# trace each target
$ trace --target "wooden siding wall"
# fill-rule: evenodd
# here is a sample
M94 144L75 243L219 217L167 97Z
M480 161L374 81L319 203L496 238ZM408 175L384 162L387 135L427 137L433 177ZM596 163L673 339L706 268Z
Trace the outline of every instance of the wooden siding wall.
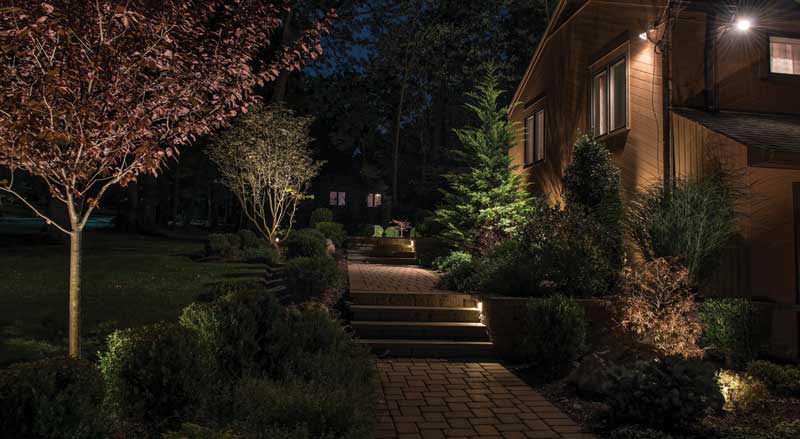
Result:
M524 175L533 192L544 195L552 205L561 202L561 178L572 157L572 146L579 132L587 132L590 127L589 103L591 73L588 66L593 62L615 49L627 52L629 89L628 118L630 130L607 139L607 143L614 153L615 160L622 171L623 188L626 192L655 183L662 174L660 57L655 54L653 43L639 39L638 35L652 23L664 3L640 0L621 3L592 1L553 34L519 99L525 105L544 98L546 125L545 162L523 168L523 122L533 109L520 105L511 114L511 120L518 124L517 143L510 151L514 163Z

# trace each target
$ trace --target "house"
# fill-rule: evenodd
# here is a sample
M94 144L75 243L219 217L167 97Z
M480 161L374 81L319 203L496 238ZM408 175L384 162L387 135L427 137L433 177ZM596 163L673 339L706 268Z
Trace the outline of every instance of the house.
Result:
M379 182L376 183L362 177L355 166L351 172L345 175L338 172L332 167L328 167L313 181L312 190L314 195L313 208L321 207L331 209L334 215L334 220L345 224L350 231L355 232L360 224L374 224L385 225L388 221L388 215L389 201L386 194L387 187Z
M772 352L777 355L797 358L800 340L800 292L798 282L800 215L800 2L792 0L714 1L604 0L560 0L514 97L509 118L523 127L509 153L533 191L555 204L561 201L561 178L571 158L571 147L578 132L591 132L609 147L622 174L623 197L654 183L702 175L712 156L740 170L749 194L743 205L742 240L725 258L716 283L703 294L750 297L773 303Z

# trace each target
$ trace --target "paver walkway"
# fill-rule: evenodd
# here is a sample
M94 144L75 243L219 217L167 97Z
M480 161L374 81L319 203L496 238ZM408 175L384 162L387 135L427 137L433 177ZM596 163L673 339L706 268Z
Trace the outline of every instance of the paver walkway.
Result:
M348 263L349 290L372 291L389 291L406 292L413 291L417 292L436 291L439 278L435 272L417 267L411 266L401 266L355 263Z
M579 428L572 420L499 363L468 363L439 360L378 360L378 369L381 385L377 414L375 438L415 439L456 438L490 438L503 439L546 438L597 439L592 435L580 432Z

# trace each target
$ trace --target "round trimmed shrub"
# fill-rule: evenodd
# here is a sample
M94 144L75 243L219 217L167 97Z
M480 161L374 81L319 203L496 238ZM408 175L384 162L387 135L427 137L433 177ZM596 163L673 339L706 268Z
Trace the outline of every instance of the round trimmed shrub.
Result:
M525 353L532 364L540 369L546 377L556 377L563 373L586 350L586 323L582 307L572 298L559 295L555 295L550 297L530 299L527 306L527 335L524 342Z
M0 436L12 438L35 438L46 439L77 438L86 439L103 437L103 418L101 413L104 391L102 378L96 367L88 361L65 358L52 358L39 361L17 364L5 370L0 370Z
M299 257L314 257L327 256L326 237L320 231L313 229L302 229L291 232L290 234L282 244L285 249L287 259L291 259Z
M237 258L241 255L242 243L242 239L240 236L233 234L209 234L205 244L205 251L207 256L215 256L227 258Z
M705 416L708 410L719 410L723 407L724 401L712 367L698 360L685 360L679 357L665 358L639 362L630 367L617 367L612 369L609 374L611 381L607 402L612 419L619 423L634 423L669 430L688 426Z
M321 232L326 238L331 240L336 247L338 248L342 246L346 237L346 232L343 224L334 222L320 222L315 225L315 229Z
M326 208L317 208L312 211L310 219L309 224L311 228L315 228L318 223L325 222L333 222L333 210Z
M341 280L341 276L336 260L326 255L325 256L307 257L300 257L292 259L285 264L285 277L287 286L297 300L304 301L321 295L326 291L338 286Z
M474 281L478 290L488 295L530 297L541 296L545 289L540 285L541 279L538 274L539 271L531 259L524 254L518 241L514 240L508 240L496 246L484 257L478 261Z
M124 422L131 422L142 426L154 434L177 424L188 415L195 413L206 393L204 389L208 372L201 367L203 357L198 338L193 331L175 324L158 323L139 328L116 331L108 337L107 350L99 355L99 367L105 381L109 405L115 416Z
M259 248L266 247L266 241L259 238L253 231L246 229L242 229L237 232L237 236L240 238L241 244L241 248L244 249Z
M386 227L384 230L384 236L390 238L395 238L400 237L400 232L399 228L394 226L389 226L391 227Z
M475 271L475 265L472 257L470 253L459 251L453 251L448 256L438 259L435 264L436 268L443 273L441 279L442 286L447 289L457 291L466 291L473 290L473 278Z

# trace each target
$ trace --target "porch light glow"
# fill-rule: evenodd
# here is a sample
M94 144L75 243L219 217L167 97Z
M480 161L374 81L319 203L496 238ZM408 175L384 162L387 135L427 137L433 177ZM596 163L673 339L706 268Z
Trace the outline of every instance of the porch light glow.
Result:
M742 32L748 31L751 27L752 24L750 20L746 18L738 18L735 24L736 28L736 29Z
M648 38L647 32L643 32L639 34L639 38L642 40L647 40Z

